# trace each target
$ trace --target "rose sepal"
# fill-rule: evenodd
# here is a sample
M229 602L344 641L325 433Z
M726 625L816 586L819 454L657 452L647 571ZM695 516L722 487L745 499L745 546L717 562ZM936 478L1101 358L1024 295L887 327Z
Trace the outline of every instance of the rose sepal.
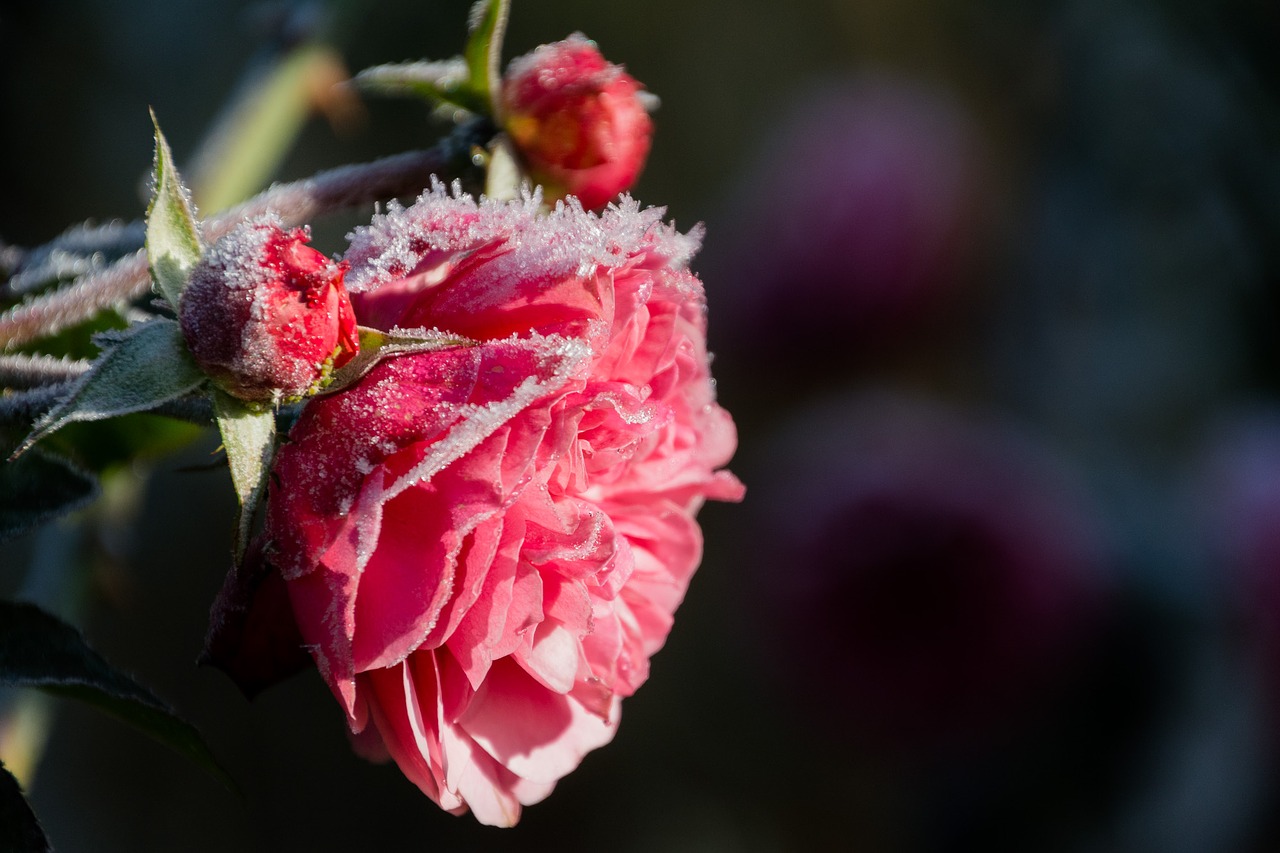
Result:
M500 122L502 118L500 99L496 96L500 77L501 50L509 14L509 0L480 0L472 8L469 23L469 37L463 53L470 73L470 86L476 97L487 103L490 115Z
M173 164L171 151L152 110L151 116L155 132L155 148L152 198L146 214L146 253L154 287L171 307L176 311L192 270L202 256L203 246L190 195Z
M365 69L355 75L352 82L365 93L388 96L407 96L425 99L437 107L460 109L472 114L500 120L501 104L497 95L502 44L509 12L509 0L481 0L472 7L468 28L469 34L462 55L445 60L382 64Z
M379 363L388 358L406 354L432 352L461 347L475 346L475 342L467 338L433 329L394 329L387 331L358 326L359 351L347 364L332 373L324 386L318 391L316 396L323 396L341 391L356 383Z
M239 504L234 552L237 563L241 560L248 542L255 511L265 492L268 473L274 456L276 431L275 414L269 407L256 406L236 398L219 389L214 389L212 395L215 415Z
M352 82L363 92L383 96L403 96L421 98L438 107L451 107L475 114L488 113L487 104L476 97L470 85L469 69L464 57L458 56L447 60L384 64L363 69L352 78Z

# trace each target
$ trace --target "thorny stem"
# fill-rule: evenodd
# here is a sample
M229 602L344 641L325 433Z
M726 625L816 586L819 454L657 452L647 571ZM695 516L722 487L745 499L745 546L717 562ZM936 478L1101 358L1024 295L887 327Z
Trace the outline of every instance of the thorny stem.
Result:
M42 246L26 250L10 247L9 263L0 260L0 274L8 278L0 286L0 298L19 296L42 288L61 279L85 275L103 268L109 260L131 252L143 245L146 226L140 221L126 223L113 221L103 224L82 223L69 229ZM5 251L0 249L0 259L5 257Z
M150 286L146 256L144 250L138 250L101 271L87 275L68 286L14 307L0 315L0 349L10 349L40 338L53 335L66 328L89 319L108 306L129 301L144 294Z
M80 360L68 360L51 356L18 354L6 355L0 354L0 384L7 388L22 389L37 387L43 385L68 382L83 374L90 366L91 362Z
M205 221L202 233L206 241L215 241L244 220L273 210L289 225L302 225L323 214L382 200L418 193L429 185L431 177L464 161L472 144L483 140L484 128L474 123L462 126L430 149L402 153L368 163L338 167L294 183L276 185L238 206ZM0 313L0 350L12 349L88 320L105 308L139 298L148 292L150 284L145 250L137 250L101 270L87 274L70 285Z

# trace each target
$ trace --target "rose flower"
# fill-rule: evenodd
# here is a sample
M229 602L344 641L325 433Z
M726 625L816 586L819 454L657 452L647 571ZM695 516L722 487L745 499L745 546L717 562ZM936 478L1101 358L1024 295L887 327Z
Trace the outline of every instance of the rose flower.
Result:
M643 167L649 150L652 128L640 84L619 66L606 62L593 42L578 33L565 40L543 46L511 62L503 79L501 92L505 127L536 183L543 184L551 198L575 195L588 210L600 208L633 186Z
M699 235L681 235L629 200L596 216L573 203L542 216L537 197L505 204L449 194L437 185L409 209L393 209L356 233L347 256L357 311L365 324L455 335L465 343L384 360L356 385L309 403L275 461L262 547L277 590L282 577L301 638L344 710L362 752L389 754L426 795L452 813L470 810L485 824L512 825L523 806L540 800L590 751L614 737L621 702L647 679L650 656L662 646L702 550L695 514L705 499L738 500L743 487L723 470L737 444L733 422L714 401L705 346L705 306L701 282L686 269ZM239 626L270 605L236 603L244 577L230 582L214 622L252 642L263 635Z

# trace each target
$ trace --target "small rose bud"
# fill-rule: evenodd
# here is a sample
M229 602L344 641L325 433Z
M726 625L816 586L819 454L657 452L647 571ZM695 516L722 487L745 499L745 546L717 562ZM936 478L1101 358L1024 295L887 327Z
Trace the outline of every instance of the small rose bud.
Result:
M226 392L246 401L272 404L317 392L330 372L350 360L359 350L353 310L342 279L347 267L305 245L310 233L304 228L285 231L279 218L271 215L245 222L212 246L196 266L181 299L180 320L186 342L196 361Z
M635 183L649 150L652 123L646 111L640 84L617 65L609 64L601 55L594 43L578 33L563 41L543 46L511 62L501 85L506 129L535 180L544 186L549 200L575 194L586 209L599 209Z

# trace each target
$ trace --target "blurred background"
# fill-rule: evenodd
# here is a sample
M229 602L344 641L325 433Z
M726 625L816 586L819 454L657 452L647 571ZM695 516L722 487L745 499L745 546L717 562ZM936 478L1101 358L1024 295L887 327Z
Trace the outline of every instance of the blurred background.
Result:
M245 801L142 735L73 703L46 703L49 740L29 794L59 851L432 849L686 851L1272 851L1280 846L1280 238L1280 7L1268 0L1045 0L830 0L613 3L516 1L507 40L507 58L580 29L661 98L652 158L634 194L686 227L706 222L706 246L694 265L706 282L719 395L741 429L734 470L749 486L745 503L705 508L706 556L648 684L626 703L621 732L509 831L442 814L391 766L368 765L350 752L339 713L318 676L303 674L248 703L219 671L196 668L209 606L225 572L234 501L224 470L204 470L217 443L210 430L166 433L175 452L124 468L88 519L28 535L0 551L0 592L57 602L111 661L153 687L196 724L245 790ZM147 106L154 106L181 167L189 163L247 72L310 36L333 48L314 73L313 114L274 175L282 180L431 143L440 130L418 102L333 99L334 68L455 55L462 44L468 1L345 3L331 8L204 0L70 0L0 5L0 240L38 245L77 221L139 218L152 148ZM316 225L317 246L332 254L369 210ZM87 577L58 579L57 565L87 565Z

